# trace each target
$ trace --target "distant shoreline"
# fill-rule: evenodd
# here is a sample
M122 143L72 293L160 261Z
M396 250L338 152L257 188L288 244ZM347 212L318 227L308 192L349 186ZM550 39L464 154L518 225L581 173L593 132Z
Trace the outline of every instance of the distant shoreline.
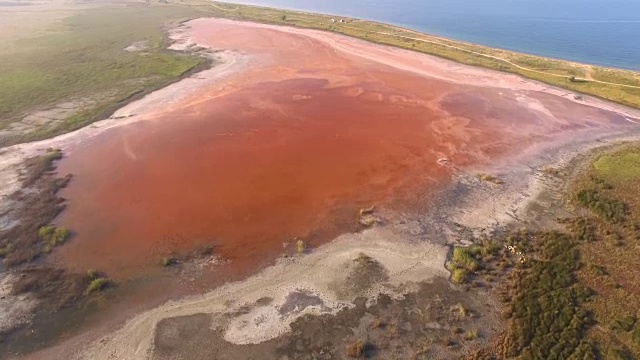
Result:
M396 27L402 29L452 41L485 47L497 50L513 52L521 54L549 59L589 65L613 69L635 72L640 72L640 63L634 63L633 59L628 59L622 63L614 64L606 60L602 61L596 56L583 55L569 51L564 55L553 50L536 50L536 46L516 46L506 43L502 44L498 38L495 42L493 38L480 35L477 39L473 39L468 36L457 34L446 29L439 29L423 25L419 23L409 23L379 16L363 15L359 12L334 10L314 10L312 5L305 10L304 6L278 4L278 0L273 4L264 4L251 0L229 0L216 2L223 2L235 5L271 8L294 12L350 18ZM553 23L560 22L591 23L611 22L628 23L635 23L635 20L585 20L543 19ZM433 19L426 19L427 22ZM271 3L275 1L265 1Z
M373 42L421 52L469 65L477 66L519 75L579 93L594 96L635 108L640 108L640 72L598 66L525 54L483 46L423 33L417 31L373 21L300 11L221 2L210 3L214 16L233 19L323 30L337 33Z

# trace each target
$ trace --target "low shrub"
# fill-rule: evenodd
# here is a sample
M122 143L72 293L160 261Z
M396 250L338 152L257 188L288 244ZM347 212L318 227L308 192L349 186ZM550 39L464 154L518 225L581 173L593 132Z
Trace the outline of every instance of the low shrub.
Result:
M363 340L359 339L359 340L353 342L347 345L346 350L347 356L351 358L362 358L364 355L365 350L366 346L366 342Z
M580 204L588 208L595 213L610 222L615 223L619 223L624 221L628 212L628 208L623 202L613 199L608 198L600 194L597 190L591 189L580 190L576 196L576 198Z
M102 290L107 287L110 282L109 278L104 278L100 277L98 278L94 278L89 284L85 292L86 295L90 294L94 292Z
M458 267L462 267L471 272L478 270L479 264L475 257L474 253L479 252L480 247L455 247L453 253L452 260Z
M57 227L53 225L48 225L40 228L38 232L39 237L44 241L46 245L53 247L58 245L64 243L70 234L69 230L63 227Z
M463 336L464 339L468 341L477 339L479 337L477 329L473 329L465 332L465 333Z
M451 281L457 284L462 284L466 282L466 279L468 274L466 269L462 268L456 268L452 273L451 277Z
M297 240L296 245L296 249L297 253L301 254L305 252L306 250L306 245L304 241L302 240Z
M167 267L175 265L178 263L176 258L172 257L163 257L161 260L161 264L163 267Z

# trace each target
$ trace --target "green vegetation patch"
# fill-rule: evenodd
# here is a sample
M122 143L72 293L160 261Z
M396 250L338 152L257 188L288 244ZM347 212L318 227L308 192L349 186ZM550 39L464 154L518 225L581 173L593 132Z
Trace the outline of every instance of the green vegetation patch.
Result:
M102 290L108 286L110 282L110 279L102 277L98 277L91 280L85 292L86 295Z
M486 240L476 244L466 247L454 247L450 261L447 264L447 268L451 273L451 281L456 284L464 284L474 275L479 271L483 269L483 264L485 260L492 259L500 249L500 246L497 242Z
M640 259L638 248L640 244L640 200L638 182L626 169L636 162L638 150L628 147L601 156L574 181L572 192L575 203L576 217L558 220L569 231L516 232L506 237L503 242L526 254L526 261L518 262L512 270L506 272L507 279L498 291L498 298L505 303L506 332L499 337L497 350L492 350L490 356L475 358L566 359L640 359L640 285L637 280L640 276L640 270L636 265ZM481 264L488 268L492 264Z
M43 248L43 252L48 253L56 246L63 244L66 241L70 234L69 230L63 227L57 227L52 225L48 225L40 228L38 232L38 236L44 243Z
M513 300L509 304L510 323L503 343L503 356L508 357L521 357L527 359L596 359L596 348L586 339L585 334L593 323L589 313L582 305L591 297L591 292L577 281L575 273L580 268L580 259L576 241L570 235L559 232L545 232L534 235L538 251L535 258L519 265L512 275L512 286L508 291Z
M636 180L640 179L640 149L636 148L630 148L617 153L604 155L599 158L593 165L598 176L602 177L605 181L614 182Z
M99 119L135 94L162 87L205 61L199 56L183 54L166 50L167 42L163 28L167 23L206 14L197 7L155 5L151 6L136 5L124 7L108 7L90 10L64 20L62 29L46 33L19 44L20 51L9 53L0 53L0 63L4 64L0 78L0 128L5 128L34 110L44 110L64 102L76 103L79 111L58 123L46 124L20 139L12 139L7 144L47 137L79 128ZM144 41L148 46L142 51L124 51L125 48L138 41Z
M599 191L592 189L584 189L577 193L576 198L580 204L588 208L597 214L609 221L617 223L624 221L627 213L627 208L626 204L620 201L613 199L601 194Z

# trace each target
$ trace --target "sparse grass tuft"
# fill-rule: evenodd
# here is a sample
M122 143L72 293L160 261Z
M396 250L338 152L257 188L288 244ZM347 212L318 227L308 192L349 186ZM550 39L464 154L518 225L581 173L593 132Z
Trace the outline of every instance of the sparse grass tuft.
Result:
M100 277L91 280L85 292L86 296L94 292L103 290L105 288L109 285L111 279Z
M453 253L452 260L457 266L465 269L471 272L475 272L479 267L479 263L475 258L475 254L478 253L480 248L475 246L470 247L455 247Z
M347 345L346 350L347 356L350 358L363 358L367 343L363 340L359 339Z
M94 280L94 279L98 278L99 274L99 272L95 269L91 269L87 270L87 276L90 280Z
M465 283L467 278L468 272L466 269L462 268L457 268L453 270L451 277L452 282L456 284L461 284Z
M70 234L69 230L63 227L57 227L52 225L48 225L40 228L38 232L39 237L44 243L43 248L43 252L48 253L56 246L63 244L66 241Z
M383 320L379 319L375 319L371 322L370 327L372 329L377 329L384 328L386 324L385 323Z
M161 260L161 266L165 267L169 267L177 264L178 263L176 258L172 257L163 257Z
M479 337L477 329L471 329L473 330L469 330L464 333L463 338L468 341L475 340Z
M296 250L298 254L303 254L306 250L307 247L305 242L303 240L299 239L296 242Z
M0 247L0 258L3 258L7 256L10 252L12 247L11 248L11 244L9 244L3 247Z
M482 174L478 174L478 178L483 181L493 183L497 185L502 185L504 182L502 180L495 176L489 174L481 173Z
M542 172L557 177L561 177L566 175L565 172L557 168L549 166L542 168Z
M450 308L450 311L454 313L460 318L464 318L470 315L470 312L460 303L458 303Z

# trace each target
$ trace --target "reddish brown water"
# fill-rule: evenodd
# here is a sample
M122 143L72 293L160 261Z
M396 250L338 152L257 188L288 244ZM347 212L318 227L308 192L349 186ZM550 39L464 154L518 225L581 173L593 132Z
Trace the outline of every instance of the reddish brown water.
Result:
M76 233L72 241L59 250L61 260L77 272L96 267L117 278L135 277L158 263L160 258L172 251L184 252L215 242L217 251L244 272L264 264L283 252L282 244L300 236L317 244L354 227L358 209L372 204L410 209L424 202L423 196L449 180L449 171L436 162L442 156L458 167L488 163L491 158L517 150L547 136L570 129L616 120L614 115L551 97L538 96L557 117L553 119L518 102L516 92L459 85L422 77L338 52L318 41L303 36L213 20L194 22L193 37L215 47L237 49L253 56L248 68L214 88L167 108L158 118L112 129L73 151L60 168L76 176L63 195L70 203L59 221Z

